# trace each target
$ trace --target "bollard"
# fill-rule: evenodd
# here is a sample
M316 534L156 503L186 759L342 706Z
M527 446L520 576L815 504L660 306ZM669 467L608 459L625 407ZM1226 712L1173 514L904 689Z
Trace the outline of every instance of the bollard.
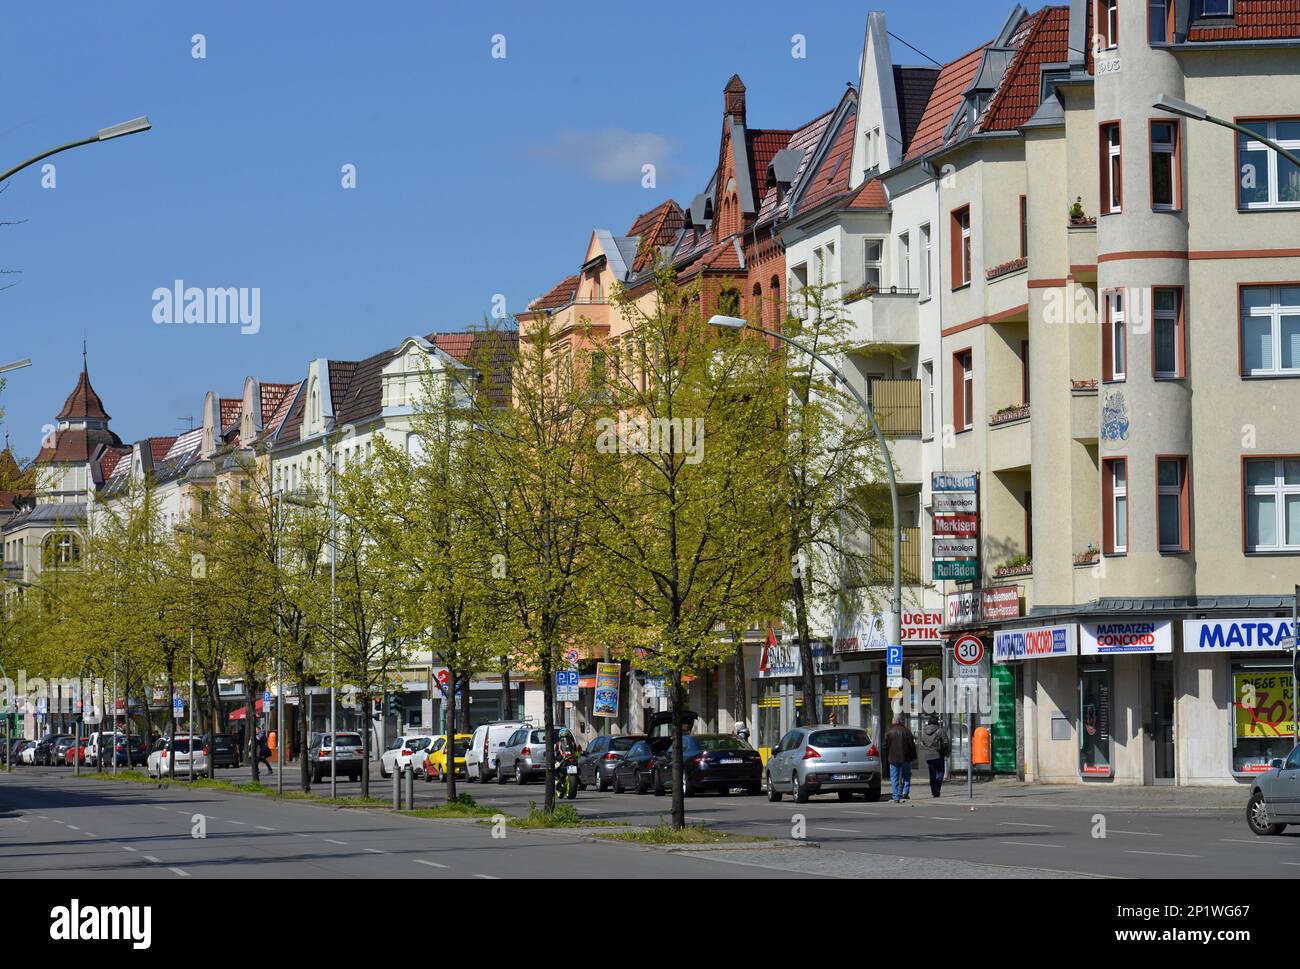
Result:
M405 770L405 789L407 808L409 810L414 810L414 772L413 765L408 764Z
M394 770L392 774L392 805L394 810L400 810L400 771Z

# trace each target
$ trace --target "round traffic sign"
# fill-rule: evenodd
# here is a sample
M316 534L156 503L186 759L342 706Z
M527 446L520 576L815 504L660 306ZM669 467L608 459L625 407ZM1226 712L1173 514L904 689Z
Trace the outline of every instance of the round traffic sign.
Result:
M982 638L971 635L963 635L956 640L953 646L953 654L956 661L963 666L974 666L980 663L983 658L985 650Z

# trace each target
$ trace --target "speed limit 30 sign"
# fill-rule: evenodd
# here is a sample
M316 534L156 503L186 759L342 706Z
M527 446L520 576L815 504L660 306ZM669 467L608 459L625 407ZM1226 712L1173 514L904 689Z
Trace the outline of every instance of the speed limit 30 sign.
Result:
M957 673L961 676L971 676L978 675L980 665L985 655L985 649L983 641L980 637L972 635L963 635L956 640L953 645L953 657L957 664Z

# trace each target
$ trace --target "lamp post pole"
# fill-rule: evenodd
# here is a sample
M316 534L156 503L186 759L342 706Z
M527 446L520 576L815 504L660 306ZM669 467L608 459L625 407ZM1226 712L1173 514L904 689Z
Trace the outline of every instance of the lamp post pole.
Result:
M0 182L7 180L11 176L35 163L53 155L70 149L149 130L152 126L146 115L138 118L102 129L92 136L76 140L40 153L24 161L0 174Z
M337 747L336 724L337 701L336 694L336 647L337 625L336 574L337 546L337 510L335 492L335 482L336 472L334 443L329 443L329 489L331 548L330 564L331 644L330 662L331 666L330 701L331 763L331 798L337 798Z
M1300 168L1300 156L1284 148L1276 142L1249 128L1229 120L1210 115L1206 109L1167 95L1159 95L1153 105L1158 109L1194 120L1205 121L1246 135L1262 143Z

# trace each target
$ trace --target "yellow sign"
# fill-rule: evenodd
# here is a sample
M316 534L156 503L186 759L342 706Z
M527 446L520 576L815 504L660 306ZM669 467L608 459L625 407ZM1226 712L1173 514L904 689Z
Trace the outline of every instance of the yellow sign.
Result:
M1250 672L1235 674L1233 702L1235 713L1236 737L1241 738L1273 738L1294 736L1294 693L1291 673L1285 672Z

